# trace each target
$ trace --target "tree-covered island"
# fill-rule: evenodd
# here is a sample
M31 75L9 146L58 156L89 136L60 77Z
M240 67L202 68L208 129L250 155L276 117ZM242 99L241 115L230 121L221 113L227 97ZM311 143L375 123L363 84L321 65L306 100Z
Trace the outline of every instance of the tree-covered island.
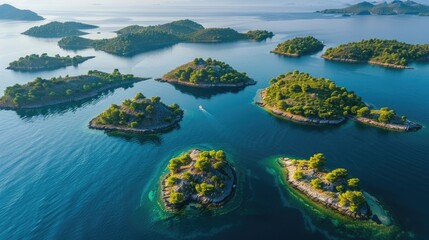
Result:
M194 149L189 152L177 157L171 159L168 166L170 172L161 180L161 198L165 206L168 211L175 211L179 210L185 206L191 204L196 204L203 207L213 207L220 206L230 199L234 193L236 182L236 174L234 168L227 162L225 153L221 150L202 151L197 149Z
M33 71L50 70L57 69L69 66L75 66L88 60L94 58L93 56L85 57L79 56L79 55L72 57L69 56L63 57L59 55L49 56L45 53L40 55L34 54L19 58L19 60L14 61L10 63L8 69L16 71L29 71L29 72Z
M429 61L429 44L418 44L414 45L394 40L389 40L372 39L368 40L363 40L359 42L355 42L344 44L334 48L330 48L324 53L322 57L328 60L353 63L368 63L393 68L408 68L409 63L421 61Z
M149 78L140 78L130 74L122 74L116 69L110 74L98 71L89 71L87 75L59 77L53 78L49 80L37 78L33 81L22 85L18 84L6 88L4 95L0 99L0 108L7 109L23 109L36 108L71 102L82 100L94 97L107 90L129 85L139 81L143 81Z
M98 26L87 24L76 22L65 22L63 23L55 21L44 25L38 26L33 27L22 33L22 34L35 37L46 38L59 38L71 36L76 36L88 34L88 33L79 30L87 29L91 29L98 28Z
M241 73L234 69L226 63L209 58L205 60L201 58L195 58L194 60L175 69L164 75L161 79L156 79L159 81L204 88L221 88L242 87L255 84L257 82L248 77L246 73Z
M297 37L286 41L277 45L277 47L273 50L271 52L276 54L295 57L299 57L299 56L311 54L323 50L324 46L324 44L319 40L311 36L306 36L308 37Z
M118 36L110 39L93 40L75 36L63 38L58 44L61 48L68 49L79 49L92 48L114 54L125 56L133 55L138 53L176 44L180 42L222 42L242 40L251 40L260 41L272 37L274 33L261 30L251 31L244 33L240 33L230 28L204 28L202 25L190 20L180 20L160 25L143 27L143 26L134 25L126 27L117 31Z
M126 132L143 134L146 133L156 133L174 128L182 119L183 115L183 111L176 103L168 106L163 103L159 97L146 98L142 93L138 93L133 99L127 99L120 105L112 104L108 109L90 121L89 127L93 129L121 131Z
M326 159L322 152L314 155L308 160L295 160L287 158L280 158L279 163L283 168L286 179L289 185L296 189L313 201L324 206L354 219L368 220L371 216L371 210L359 185L360 180L357 178L351 178L346 169L340 168L330 171L324 168L326 163Z
M396 131L415 131L421 129L420 125L410 121L404 116L400 117L396 115L395 111L387 108L382 108L379 110L371 110L355 93L337 85L333 82L327 79L321 78L316 78L306 73L302 73L298 71L280 75L270 81L270 86L261 92L261 101L256 103L276 116L293 121L307 124L324 125L332 125L339 124L350 118L365 124Z

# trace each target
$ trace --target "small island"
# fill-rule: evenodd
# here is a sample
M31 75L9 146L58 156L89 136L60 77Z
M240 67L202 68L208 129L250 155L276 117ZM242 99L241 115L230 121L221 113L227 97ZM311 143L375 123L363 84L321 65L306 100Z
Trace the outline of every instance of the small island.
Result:
M240 33L233 29L229 28L205 28L200 24L187 19L172 22L160 25L142 27L144 26L132 25L116 31L119 36L109 39L93 40L75 36L64 38L60 40L58 44L61 48L71 50L91 48L107 52L112 54L124 56L130 56L147 51L173 45L182 42L198 42L202 43L215 42L223 42L243 40L248 40L261 41L273 36L272 32L260 30L250 31L246 33Z
M299 123L318 125L336 125L345 121L349 118L368 125L401 132L416 131L423 127L418 124L410 121L404 116L401 117L397 116L395 111L388 108L382 108L379 110L371 110L355 93L337 85L333 82L327 79L321 78L316 78L306 73L302 73L298 71L280 75L276 78L270 81L270 86L261 92L261 99L257 104L276 116Z
M173 70L166 74L160 79L155 79L159 81L202 88L231 88L244 87L250 85L255 85L257 82L249 78L246 73L241 73L232 68L231 66L223 62L209 58L205 60L201 58L196 58L191 62L187 63Z
M280 158L279 163L284 169L285 177L289 185L296 189L313 201L326 207L338 212L343 215L348 216L354 219L367 220L371 218L371 210L359 185L360 180L357 178L350 178L347 169L340 168L329 171L324 168L326 161L324 154L319 153L314 155L308 160L294 160L287 158Z
M22 10L15 7L9 4L1 4L0 7L0 19L8 20L21 21L37 21L44 20L44 18L40 16L36 13L32 11L28 10Z
M327 14L342 14L365 15L400 15L404 14L409 15L422 15L429 14L429 6L425 5L409 0L405 1L395 0L389 3L387 2L377 3L372 3L365 1L345 8L337 9L327 9L319 12Z
M308 37L297 37L279 44L278 45L275 49L270 52L277 54L294 57L299 57L299 56L312 54L320 51L324 49L324 45L322 42L315 38L311 36L306 36Z
M401 42L394 40L389 40L372 39L368 40L363 40L359 42L355 42L344 44L334 48L329 48L322 56L324 59L334 61L353 63L366 63L373 64L385 67L402 69L409 68L408 64L412 62L418 62L429 61L429 44L420 44L414 45Z
M131 74L122 74L116 69L110 74L99 71L89 71L87 75L59 77L48 80L37 77L34 81L21 85L17 84L6 88L4 95L0 99L0 108L5 109L26 109L37 108L88 99L94 97L107 90L129 85L141 81L148 79L136 77Z
M115 131L143 134L148 133L155 133L168 130L174 128L182 119L183 115L183 111L176 103L168 106L163 103L160 98L156 96L149 99L145 97L142 93L138 93L133 99L126 99L120 106L113 104L106 110L98 116L90 121L89 127L93 129Z
M98 28L98 26L92 25L76 22L65 22L63 23L55 21L44 25L38 26L33 27L22 33L22 34L34 37L47 38L59 38L71 36L78 36L88 34L88 33L79 30L86 29L91 29Z
M35 71L50 70L57 69L69 66L76 66L90 59L94 58L94 56L84 57L78 55L74 57L67 56L62 58L60 55L56 55L53 57L49 56L45 53L40 55L34 54L19 58L19 60L14 61L10 63L8 69L16 71L26 71L30 72Z
M203 207L216 207L221 206L227 202L233 195L236 187L236 174L234 168L227 162L225 153L221 150L202 151L198 149L194 149L178 157L171 159L168 167L170 172L162 179L161 186L161 198L165 206L168 211L177 211L188 205L193 204Z

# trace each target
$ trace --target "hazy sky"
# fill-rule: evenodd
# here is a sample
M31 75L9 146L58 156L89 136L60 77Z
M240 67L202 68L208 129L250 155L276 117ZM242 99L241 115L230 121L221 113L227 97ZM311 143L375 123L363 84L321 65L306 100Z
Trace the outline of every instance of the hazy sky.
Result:
M175 5L179 5L183 6L188 5L202 5L229 6L246 5L244 6L259 5L267 6L270 5L279 5L286 9L290 8L292 10L301 9L312 10L316 10L333 7L343 6L347 4L356 3L364 0L63 0L65 1L57 0L6 0L1 2L14 5L20 8L24 8L38 10L48 10L70 8L94 8L97 6L105 8L118 7L143 6L159 6L163 7ZM421 3L429 4L429 0L414 0Z

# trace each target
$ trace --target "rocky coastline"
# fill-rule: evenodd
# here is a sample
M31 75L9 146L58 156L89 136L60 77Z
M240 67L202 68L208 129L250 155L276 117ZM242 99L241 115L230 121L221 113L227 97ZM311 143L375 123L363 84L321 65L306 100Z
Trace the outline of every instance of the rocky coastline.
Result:
M331 196L323 192L314 189L309 182L295 180L292 176L297 169L297 167L292 164L292 159L286 158L279 159L279 163L284 169L285 173L285 177L289 185L303 194L313 201L326 207L338 212L343 215L350 217L354 219L365 220L369 220L371 217L371 211L367 203L359 212L354 213L350 211L348 207L340 206L338 199Z
M377 61L363 61L351 59L337 58L330 57L323 55L321 57L326 60L339 62L350 63L366 63L374 65L376 65L389 68L402 69L412 69L411 67L407 66L393 64L376 62Z
M253 80L248 81L248 82L232 84L223 84L217 83L219 84L199 83L192 83L190 82L180 81L177 79L169 79L164 77L162 78L157 78L154 80L161 82L167 82L172 84L183 85L192 87L209 89L216 88L237 88L244 87L257 84L257 82Z
M158 125L155 126L150 128L141 129L122 126L107 125L97 124L97 117L91 120L88 126L90 129L94 129L108 131L118 131L135 134L151 134L158 133L170 130L178 126L179 122L183 119L183 116L178 116L177 118L168 123L163 122Z

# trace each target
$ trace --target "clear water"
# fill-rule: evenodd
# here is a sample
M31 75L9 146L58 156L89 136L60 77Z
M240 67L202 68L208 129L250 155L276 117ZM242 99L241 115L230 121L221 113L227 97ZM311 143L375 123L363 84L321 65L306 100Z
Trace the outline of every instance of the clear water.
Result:
M237 69L247 73L259 83L241 91L219 93L178 88L151 80L135 84L132 88L117 90L86 102L33 111L0 111L0 239L151 239L186 238L258 238L325 239L335 235L336 228L327 229L312 222L312 217L291 203L291 197L265 168L264 161L271 156L285 154L305 158L317 152L324 152L329 159L328 168L346 167L352 175L360 178L365 189L387 206L401 228L414 234L417 239L429 239L428 207L429 189L429 101L429 65L415 64L413 70L395 70L367 65L351 65L327 62L320 58L321 53L296 59L281 57L268 53L279 42L294 36L312 35L324 41L328 47L351 41L375 37L397 39L413 43L429 43L428 18L409 16L322 17L316 14L287 14L271 13L208 15L195 13L191 15L167 13L102 15L70 12L50 12L49 20L84 20L102 27L92 31L91 38L114 36L110 32L131 24L155 24L188 17L209 26L230 26L241 31L252 29L267 29L275 32L277 36L266 42L240 42L220 44L198 44L184 43L128 58L115 56L92 50L78 51L79 55L92 55L97 57L75 67L40 73L17 73L3 69L12 61L27 54L38 53L73 55L77 53L61 50L56 44L57 39L38 39L18 34L38 23L0 22L0 93L8 86L18 83L23 84L39 76L46 78L62 75L79 75L93 69L111 72L115 67L124 72L146 77L158 77L173 68L196 57L210 57L225 61ZM388 106L426 127L417 133L396 133L373 128L350 122L338 127L324 128L297 125L274 118L253 104L258 90L268 86L268 81L279 74L296 69L332 79L338 84L356 92L367 102L378 107ZM171 157L193 147L225 149L237 169L242 186L240 194L221 211L172 216L163 213L157 202L157 183ZM148 96L160 95L165 103L178 103L185 111L185 117L178 129L163 135L145 137L110 135L87 128L88 121L110 105L134 96L139 91ZM201 104L206 112L199 110Z

